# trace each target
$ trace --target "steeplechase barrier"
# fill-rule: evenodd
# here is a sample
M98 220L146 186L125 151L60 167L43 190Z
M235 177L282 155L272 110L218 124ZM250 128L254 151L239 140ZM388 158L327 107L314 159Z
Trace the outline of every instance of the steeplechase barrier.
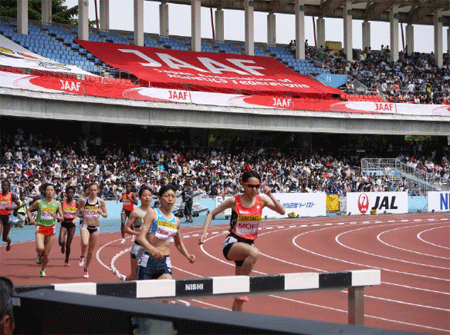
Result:
M254 296L259 295L304 293L332 291L348 289L348 323L352 325L364 326L364 287L381 284L381 270L369 270L355 270L343 272L317 273L295 273L254 276L230 276L161 280L147 280L124 282L92 283L74 283L16 287L16 292L21 293L38 289L45 289L57 291L117 297L160 300L190 298L234 297L238 295Z

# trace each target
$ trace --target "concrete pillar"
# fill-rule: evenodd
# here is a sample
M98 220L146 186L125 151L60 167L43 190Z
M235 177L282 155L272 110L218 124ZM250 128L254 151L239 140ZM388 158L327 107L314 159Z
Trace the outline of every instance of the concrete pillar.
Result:
M408 23L406 27L406 38L407 54L410 55L413 53L414 53L414 25Z
M49 25L52 23L52 1L50 0L42 0L41 16L41 20L42 24Z
M166 2L162 2L159 7L160 21L160 36L163 37L168 37L169 35L169 8L167 3Z
M394 62L398 61L399 55L399 33L398 10L398 5L392 5L390 12L390 60Z
M89 1L87 0L78 0L78 39L88 41L89 39L89 20L88 16L89 12Z
M201 50L201 0L191 0L191 42L192 40L191 46L191 50L194 51L200 52Z
M109 0L100 0L100 29L106 31L110 30L109 29L109 20L110 22L109 15Z
M270 12L267 16L267 40L268 46L276 46L276 17L274 13L272 12Z
M442 9L436 9L434 15L434 51L436 64L439 68L443 66L443 44L442 27L443 29L442 20Z
M346 0L344 3L343 19L344 27L344 51L347 60L352 60L353 58L352 34L352 3L350 0Z
M244 0L245 20L245 54L248 55L254 55L254 13L253 0Z
M305 0L295 0L295 25L296 47L296 59L305 59L305 11Z
M448 28L447 31L447 52L449 55L450 58L450 28Z
M223 9L217 9L215 13L215 41L223 43L224 41L224 13Z
M316 24L317 30L317 43L316 47L325 49L325 20L323 17L319 17L317 20L317 26Z
M17 3L17 31L18 33L28 35L28 0L18 0Z
M371 26L369 21L364 21L362 24L362 46L363 50L368 49L371 47Z
M141 46L145 45L144 44L144 12L143 14L144 5L143 0L134 0L134 45Z

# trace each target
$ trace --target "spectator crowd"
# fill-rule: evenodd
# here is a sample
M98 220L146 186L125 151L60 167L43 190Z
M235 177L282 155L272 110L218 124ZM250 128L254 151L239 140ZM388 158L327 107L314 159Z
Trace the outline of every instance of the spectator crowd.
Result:
M448 54L444 55L444 64L441 68L437 66L433 52L429 54L415 52L408 55L405 51L400 51L398 61L394 62L390 60L391 52L388 46L381 45L381 50L373 51L369 47L362 50L354 50L352 60L347 60L343 51L336 51L326 48L307 48L307 56L322 63L324 67L335 73L346 74L363 84L367 89L375 94L381 94L390 102L401 102L421 104L448 104L450 97L450 66ZM354 83L349 81L349 92L354 94Z
M13 192L29 201L40 195L40 186L47 182L53 183L60 198L67 186L75 187L77 195L81 193L84 185L94 182L100 186L100 196L110 200L119 198L127 183L132 183L136 191L143 185L147 185L156 193L163 184L170 183L178 186L180 194L187 184L192 185L194 192L200 192L207 196L230 195L240 191L240 177L243 171L252 169L257 171L274 192L325 192L329 194L344 195L348 192L363 191L407 191L414 195L420 194L420 190L403 179L394 183L387 170L380 173L368 173L361 171L359 158L351 157L338 158L331 155L305 154L289 154L266 149L252 150L243 150L238 153L232 153L223 149L213 149L206 151L201 148L180 149L166 140L152 146L142 146L139 151L133 151L128 154L119 149L113 150L105 148L100 156L89 155L82 151L78 152L73 147L56 144L51 147L43 146L37 138L29 135L30 140L24 140L24 133L20 128L14 138L14 143L3 143L2 148L2 160L0 166L0 179L9 181ZM434 174L436 178L448 183L450 167L447 156L418 156L403 154L397 157L415 170Z

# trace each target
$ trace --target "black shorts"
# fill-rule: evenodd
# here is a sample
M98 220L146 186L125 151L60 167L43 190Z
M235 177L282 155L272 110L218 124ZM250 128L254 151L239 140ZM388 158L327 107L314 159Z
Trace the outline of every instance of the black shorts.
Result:
M224 257L228 260L228 254L233 244L239 242L248 244L252 246L254 245L254 241L245 239L234 234L229 234L226 238L223 243L223 253ZM236 266L242 266L243 262L243 260L239 260L241 261L235 261Z
M75 227L75 223L74 225L73 221L64 221L62 222L61 223L61 227L66 228L68 230Z
M122 208L122 212L120 212L125 214L128 219L132 211L127 210L123 209Z
M91 226L83 224L84 225L81 225L80 229L83 228L87 229L89 231L90 235L91 235L96 232L98 231L99 233L100 229L100 226Z
M157 279L164 274L168 274L172 275L172 269L171 260L169 254L160 259L156 259L149 253L145 251L138 259L137 280L142 280Z
M1 223L5 226L7 226L11 224L10 215L0 215L0 223Z

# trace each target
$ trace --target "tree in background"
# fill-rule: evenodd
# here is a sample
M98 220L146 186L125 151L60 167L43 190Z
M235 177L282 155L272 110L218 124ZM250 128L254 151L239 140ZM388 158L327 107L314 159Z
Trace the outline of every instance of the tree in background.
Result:
M64 6L65 0L52 0L52 22L56 23L72 25L77 25L78 5L71 8ZM17 0L1 0L0 5L0 17L2 16L12 18L17 18ZM30 0L28 6L29 12L28 10L29 20L41 21L41 16L42 0Z

